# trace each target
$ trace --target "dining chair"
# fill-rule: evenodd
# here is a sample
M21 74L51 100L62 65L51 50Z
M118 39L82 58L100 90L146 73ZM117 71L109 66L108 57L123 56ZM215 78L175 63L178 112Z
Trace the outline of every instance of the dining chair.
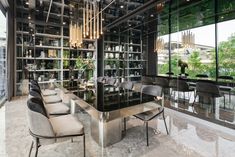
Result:
M45 96L57 95L57 92L53 89L41 89L39 84L38 81L34 80L31 80L30 83L31 84L36 86L39 87L40 90L42 95Z
M147 85L142 89L141 98L141 103L143 100L143 94L149 95L150 96L154 96L157 101L161 101L161 106L153 110L141 113L135 115L133 116L143 121L146 125L146 134L147 146L149 146L148 128L148 122L153 119L161 115L164 121L165 127L167 134L169 134L165 119L164 112L164 103L163 105L164 99L162 92L162 87L155 85ZM158 99L162 99L163 100L158 100Z
M169 94L170 85L169 87L169 80L166 78L161 77L157 77L155 80L154 84L159 86L162 87L162 91L164 94L164 96L167 96L165 95L168 91Z
M194 77L201 78L207 78L210 77L206 74L198 74Z
M174 101L175 99L175 92L179 92L177 93L182 92L183 94L183 98L185 102L185 95L186 91L188 94L189 100L190 98L190 92L194 92L194 89L190 87L186 80L176 79L172 79L171 81L170 79L169 86L172 90L170 94L171 97L172 93L174 94Z
M116 79L112 78L107 78L106 80L106 84L111 85L115 85L116 81Z
M45 104L43 101L43 99L41 95L36 91L32 89L30 89L29 94L29 98L36 98L42 100L42 104L41 105L45 107L48 112L49 115L64 115L69 114L70 108L65 104L61 102L57 103Z
M167 72L166 74L170 76L174 75L174 73L172 72Z
M215 106L214 101L215 98L224 97L224 107L225 105L225 97L220 91L219 87L214 83L210 81L200 81L196 83L196 92L192 106L194 106L196 99L198 96L202 98L210 98L211 101L212 99L212 103L213 111L215 110Z
M147 85L152 85L154 81L154 78L152 77L146 76L142 76L141 79L142 84Z
M220 86L221 92L225 94L227 93L229 96L229 103L231 103L231 92L233 88L232 85L233 87L233 83L231 83L227 82L226 85L227 86ZM228 76L224 75L225 76L219 76L218 79L225 81L227 80L232 81L233 79L233 77L232 76Z
M40 99L36 98L31 98L27 101L28 121L29 132L32 137L32 141L29 152L29 157L31 156L31 153L34 146L35 148L35 157L39 156L38 155L38 151L39 147L44 145L51 144L66 140L71 139L78 136L83 136L83 156L85 157L85 136L83 124L78 120L78 118L72 115L71 114L62 116L54 117L48 117L46 109L41 105L39 104L42 103Z
M57 103L62 102L62 98L61 100L60 96L56 95L43 96L42 92L40 88L41 87L36 86L38 85L30 84L30 91L32 89L40 94L43 100L46 104Z
M102 77L97 77L97 82L103 83L104 79L104 77L100 76Z
M121 82L119 85L119 87L123 89L132 90L132 89L134 85L134 83L130 81L123 81L125 82Z

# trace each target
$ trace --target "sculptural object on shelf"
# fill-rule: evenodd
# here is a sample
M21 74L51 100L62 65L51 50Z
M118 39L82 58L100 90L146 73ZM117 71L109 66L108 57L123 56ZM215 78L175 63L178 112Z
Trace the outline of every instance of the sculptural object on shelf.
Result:
M185 75L185 68L188 68L188 64L185 62L183 62L180 58L178 61L178 65L181 69L181 74L179 75Z

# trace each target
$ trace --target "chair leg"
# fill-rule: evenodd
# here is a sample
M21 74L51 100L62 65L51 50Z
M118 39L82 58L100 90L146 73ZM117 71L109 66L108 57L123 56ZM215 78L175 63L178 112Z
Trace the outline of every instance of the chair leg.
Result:
M30 147L30 148L28 157L32 156L31 155L32 150L34 143L33 139Z
M165 126L167 134L168 136L169 134L168 130L165 119L164 110L163 113L162 113Z
M194 100L192 106L194 106L197 96L195 93Z
M35 157L37 157L38 153L39 143L38 144L39 140L40 139L36 138L36 142L35 145L36 149L35 153Z
M126 133L126 118L124 118L124 133Z
M224 110L225 108L225 95L223 96L224 98Z
M84 151L83 149L84 153L84 157L86 156L86 149L85 138L85 134L84 132L83 139L83 147Z
M146 123L146 134L147 142L147 146L149 146L148 131L148 122L144 122Z
M229 103L232 103L231 102L231 91L229 91ZM229 105L230 108L230 104Z

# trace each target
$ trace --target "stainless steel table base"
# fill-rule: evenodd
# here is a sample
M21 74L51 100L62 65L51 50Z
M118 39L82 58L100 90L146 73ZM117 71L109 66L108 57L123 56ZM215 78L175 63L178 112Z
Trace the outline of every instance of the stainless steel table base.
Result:
M104 147L106 147L113 144L118 142L122 140L122 129L123 125L122 122L123 122L122 118L116 119L108 122L97 120L96 118L92 118L91 116L91 135L94 140L101 146Z

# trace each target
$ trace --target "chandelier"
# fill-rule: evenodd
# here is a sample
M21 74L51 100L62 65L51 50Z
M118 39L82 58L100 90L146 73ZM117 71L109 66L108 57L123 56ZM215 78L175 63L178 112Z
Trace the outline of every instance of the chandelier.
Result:
M159 37L160 38L156 38L155 43L155 51L158 53L162 52L164 50L165 44L163 39Z
M79 47L81 46L83 42L82 29L82 25L77 22L75 22L71 21L69 28L70 32L70 46L73 47Z
M102 10L100 10L100 1L98 0L84 0L83 15L83 36L84 38L97 39L103 34L102 27Z
M182 45L186 48L194 48L195 46L195 35L191 32L190 31L190 30L183 32L182 35Z

